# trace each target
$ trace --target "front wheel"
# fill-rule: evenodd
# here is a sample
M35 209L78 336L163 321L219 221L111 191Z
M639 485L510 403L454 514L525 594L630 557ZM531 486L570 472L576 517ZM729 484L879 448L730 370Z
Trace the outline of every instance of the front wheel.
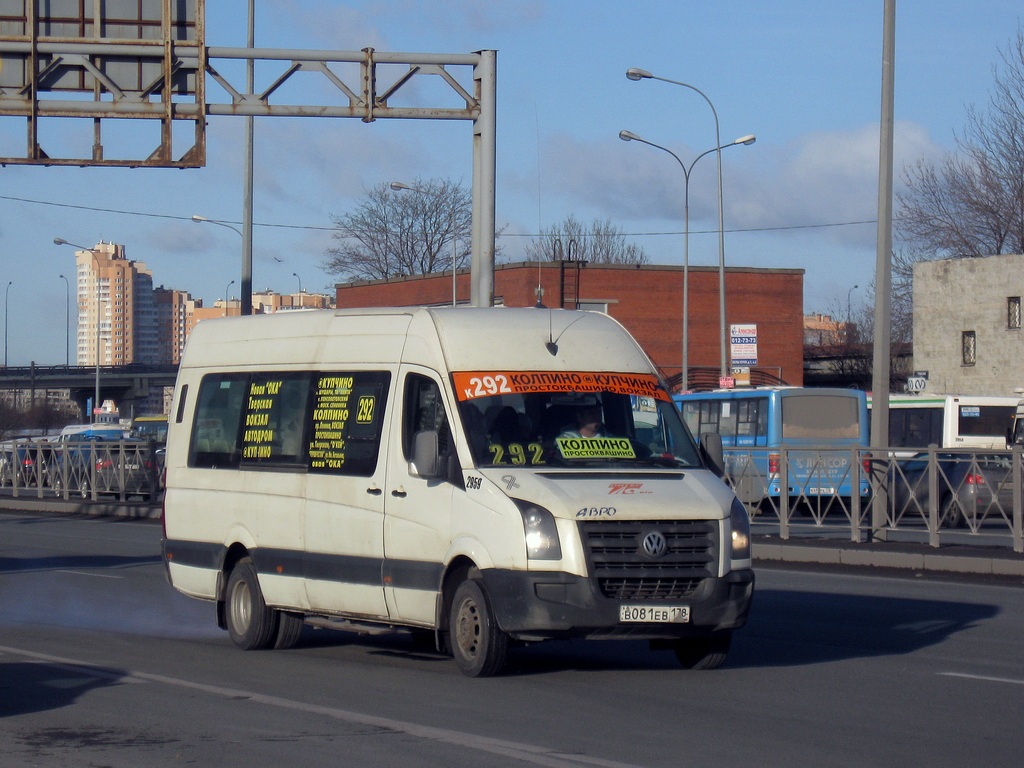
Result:
M454 659L463 674L472 677L484 677L497 674L504 665L507 656L508 636L498 626L481 583L475 580L466 580L456 589L452 603L449 620L449 641Z
M686 669L701 670L716 669L722 665L726 659L731 646L732 633L728 632L709 636L687 638L676 640L672 646L679 663Z
M250 558L244 558L238 562L232 570L228 580L226 596L225 616L228 633L235 645L244 650L257 650L269 648L275 641L278 627L276 612L267 606L262 596L255 568Z

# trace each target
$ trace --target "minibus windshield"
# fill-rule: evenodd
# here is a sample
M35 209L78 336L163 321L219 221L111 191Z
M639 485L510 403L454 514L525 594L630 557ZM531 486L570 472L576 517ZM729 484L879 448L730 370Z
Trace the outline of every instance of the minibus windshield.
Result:
M667 394L653 375L579 372L476 372L452 374L463 426L477 467L533 467L544 466L628 469L647 468L689 468L702 466L697 448Z

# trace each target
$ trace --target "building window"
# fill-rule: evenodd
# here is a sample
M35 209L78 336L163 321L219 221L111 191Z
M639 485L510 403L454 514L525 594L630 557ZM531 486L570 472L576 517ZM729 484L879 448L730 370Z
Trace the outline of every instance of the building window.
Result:
M976 332L972 331L964 331L962 334L962 365L967 366L972 366L976 364Z
M1007 298L1007 329L1021 329L1021 296L1012 296Z

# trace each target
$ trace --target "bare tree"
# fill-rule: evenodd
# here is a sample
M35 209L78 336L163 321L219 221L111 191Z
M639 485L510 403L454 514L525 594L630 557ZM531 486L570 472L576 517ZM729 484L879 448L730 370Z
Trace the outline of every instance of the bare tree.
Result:
M571 214L564 221L542 232L541 236L533 239L527 244L525 251L527 259L538 261L551 261L563 259L571 259L603 264L646 264L649 260L643 249L635 244L627 243L624 235L608 220L595 219L588 229Z
M459 183L443 179L425 180L417 179L410 189L393 189L385 182L368 191L366 199L352 212L341 215L331 214L331 220L337 229L332 236L339 244L326 251L323 268L330 274L350 279L386 279L391 277L449 271L453 265L464 266L470 252L472 209L470 192Z
M1024 252L1024 31L1018 30L1015 43L1001 53L1002 69L993 68L994 86L985 112L969 108L966 128L956 138L958 153L947 155L937 167L929 161L921 160L904 169L905 191L898 193L897 237L909 247L904 266L920 260L943 258L962 258ZM901 281L908 276L893 274Z

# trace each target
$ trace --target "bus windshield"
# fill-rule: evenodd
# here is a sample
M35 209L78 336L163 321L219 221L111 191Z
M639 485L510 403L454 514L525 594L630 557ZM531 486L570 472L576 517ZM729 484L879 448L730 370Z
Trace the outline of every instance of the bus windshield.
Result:
M480 467L540 467L544 466L629 469L634 468L690 468L703 466L699 454L676 409L654 375L591 373L487 373L453 373L461 418L475 463Z

